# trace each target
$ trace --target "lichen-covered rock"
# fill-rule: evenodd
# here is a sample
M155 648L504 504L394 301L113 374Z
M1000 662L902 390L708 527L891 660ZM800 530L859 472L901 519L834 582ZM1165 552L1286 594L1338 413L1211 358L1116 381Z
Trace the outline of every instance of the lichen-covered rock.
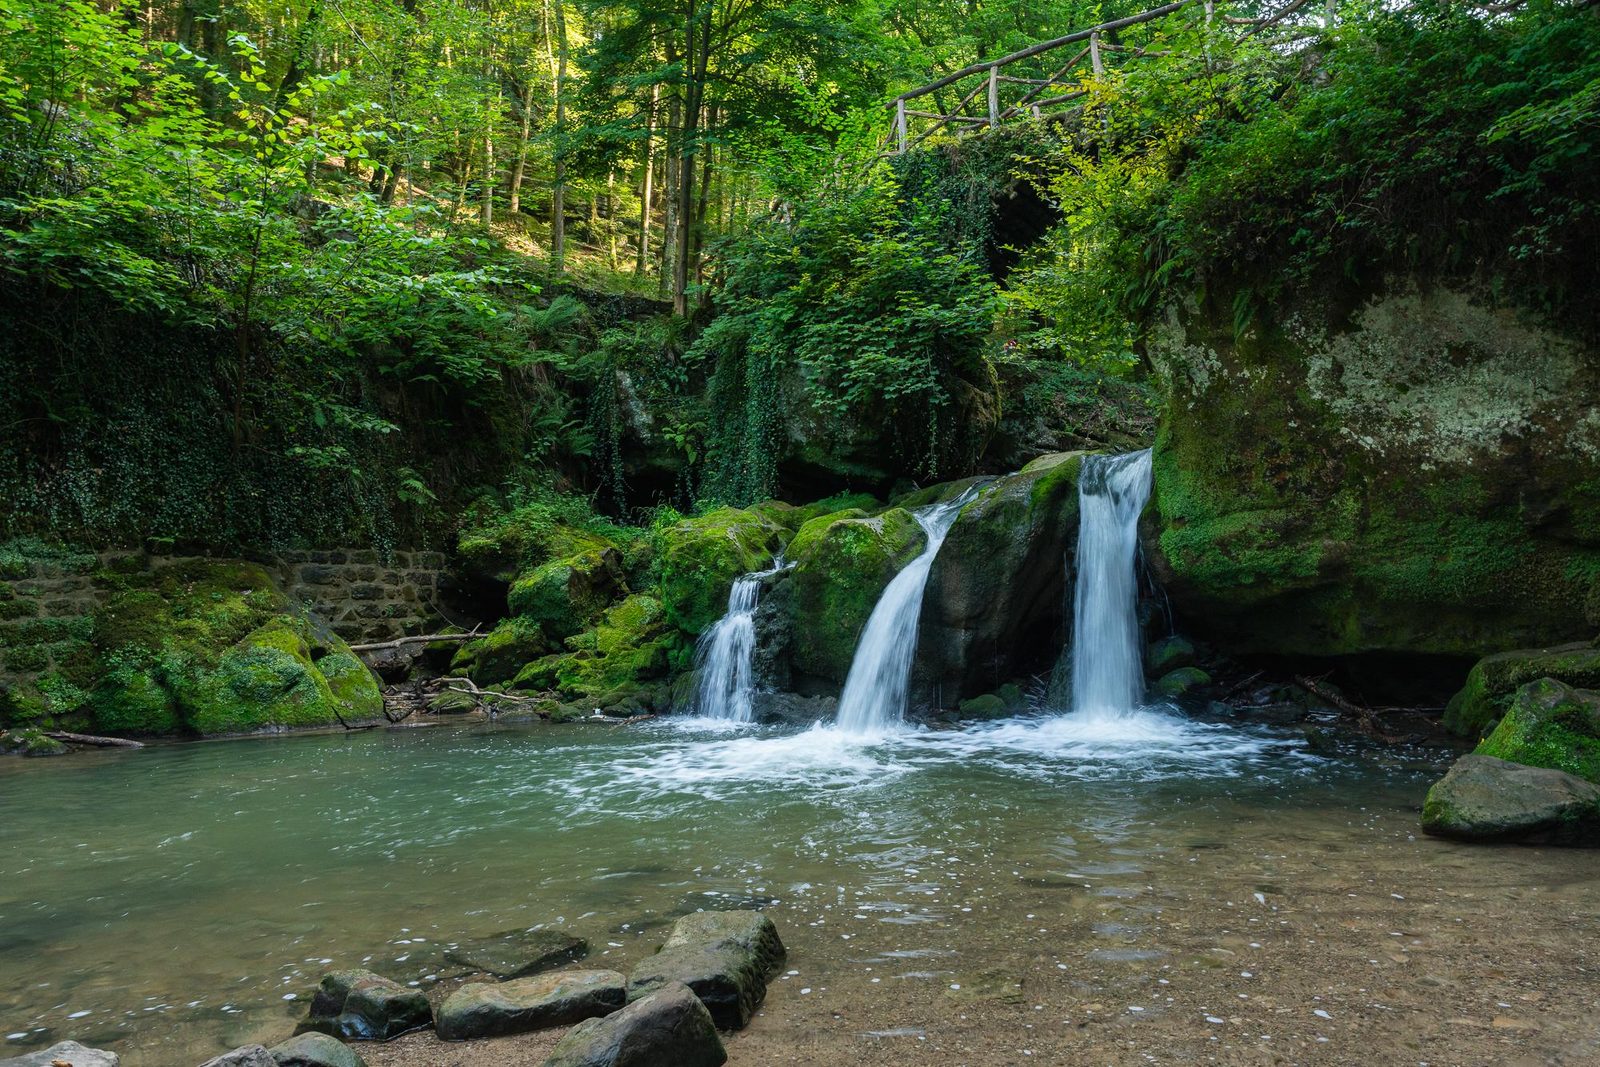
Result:
M1480 743L1474 753L1527 765L1557 769L1600 784L1600 692L1575 689L1552 679L1542 679L1519 688L1496 729Z
M470 983L453 992L440 1007L436 1025L440 1039L450 1041L509 1035L577 1023L585 1019L602 1017L623 1007L626 1001L626 978L618 972L574 970L557 972L495 984Z
M554 930L537 929L533 930L513 930L489 937L464 941L452 946L446 953L446 960L476 972L486 973L502 979L522 978L555 968L583 957L588 951L588 942Z
M926 544L926 535L909 511L893 508L875 517L853 509L814 518L803 525L789 546L789 558L794 562L788 594L791 614L792 664L798 672L841 685L848 673L858 638L881 594L897 572L918 555Z
M686 634L698 635L723 615L733 581L741 575L765 569L790 535L787 527L775 519L771 507L759 509L720 508L698 517L684 519L661 533L662 546L659 558L660 596L668 621Z
M772 921L759 911L738 910L721 912L698 912L680 918L658 953L640 963L629 977L628 998L632 1002L680 982L690 988L709 1010L719 1029L736 1030L747 1025L755 1007L764 999L769 974L785 957L786 951Z
M1600 628L1600 397L1600 359L1574 342L1448 289L1390 292L1367 299L1346 292L1263 309L1238 329L1233 291L1217 284L1195 305L1176 310L1151 349L1168 397L1154 453L1154 509L1146 547L1180 615L1204 624L1207 637L1232 652L1328 656L1377 652L1471 655L1585 639Z
M325 1034L312 1032L298 1035L268 1050L279 1067L366 1067L365 1060L354 1051L338 1040Z
M63 1041L45 1049L17 1057L0 1060L0 1067L52 1067L59 1064L67 1064L71 1067L119 1067L120 1057L112 1052L89 1048L75 1041Z
M297 1027L297 1032L318 1032L345 1040L386 1041L410 1031L431 1025L434 1017L426 994L365 970L348 970L329 973L323 977L309 1007L307 1018Z
M1077 480L1083 453L1060 453L1039 457L1018 472L995 481L962 509L933 563L923 601L914 684L917 691L951 706L963 698L990 692L1002 683L1048 666L1061 650L1067 584L1078 532Z
M560 1040L544 1067L719 1067L728 1059L712 1016L694 993L680 984L669 984L649 996L638 999L612 1015L582 1022Z
M1580 688L1600 688L1600 646L1585 642L1544 649L1515 650L1484 657L1472 668L1463 687L1450 701L1445 711L1444 725L1453 732L1466 737L1479 737L1504 715L1516 691L1527 683L1543 678L1552 678Z
M1481 754L1472 754L1459 758L1442 780L1431 787L1423 807L1422 829L1431 835L1472 842L1517 842L1588 846L1600 845L1600 786L1562 771L1528 766Z

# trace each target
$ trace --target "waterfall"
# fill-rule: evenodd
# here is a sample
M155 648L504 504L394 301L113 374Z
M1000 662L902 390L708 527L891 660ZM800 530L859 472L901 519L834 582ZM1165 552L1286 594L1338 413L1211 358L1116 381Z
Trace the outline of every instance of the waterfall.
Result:
M1113 716L1129 713L1143 701L1142 655L1136 614L1137 600L1136 561L1138 519L1150 493L1152 453L1148 450L1112 456L1085 456L1079 480L1080 525L1077 556L1072 663L1072 711Z
M924 551L893 578L874 607L858 643L840 700L836 721L841 730L857 733L880 733L898 726L903 719L923 594L936 555L962 507L976 494L971 488L956 499L940 503L913 513L928 537Z
M747 574L736 579L730 592L727 613L700 637L696 650L697 686L693 708L695 713L709 718L737 722L751 722L753 689L752 664L755 641L754 617L761 581L787 566L780 553L769 570Z

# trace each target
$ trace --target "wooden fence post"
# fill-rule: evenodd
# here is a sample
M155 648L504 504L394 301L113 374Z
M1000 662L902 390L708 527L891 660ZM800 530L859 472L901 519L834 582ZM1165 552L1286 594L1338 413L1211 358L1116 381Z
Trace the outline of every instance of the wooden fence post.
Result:
M1000 112L999 106L998 81L998 65L989 67L988 94L989 124L991 130L998 125Z
M1104 68L1099 43L1099 34L1097 32L1090 35L1090 48L1093 73L1096 78L1102 77L1104 73Z
M897 144L897 154L904 154L907 148L908 134L907 104L904 98L896 101L896 120L895 124Z

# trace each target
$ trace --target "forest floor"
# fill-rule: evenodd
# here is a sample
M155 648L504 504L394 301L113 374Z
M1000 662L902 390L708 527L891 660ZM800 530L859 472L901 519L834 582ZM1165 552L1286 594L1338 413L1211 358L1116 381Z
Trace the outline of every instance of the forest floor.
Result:
M1588 851L1453 845L1416 834L1414 812L1384 811L1283 825L1257 824L1236 840L1173 847L1162 858L1082 884L1069 878L1023 878L992 890L940 928L889 926L841 939L837 916L784 907L771 908L791 954L749 1029L725 1038L731 1065L862 1063L896 1065L1131 1064L1573 1065L1600 1062L1600 938L1600 856ZM562 1031L447 1046L427 1032L359 1050L372 1067L530 1067L541 1064ZM596 964L626 969L631 959Z

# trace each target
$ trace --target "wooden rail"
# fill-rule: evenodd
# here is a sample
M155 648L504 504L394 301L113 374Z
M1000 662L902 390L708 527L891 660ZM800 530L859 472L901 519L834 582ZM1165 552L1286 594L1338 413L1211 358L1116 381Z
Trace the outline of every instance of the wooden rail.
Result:
M1312 0L1290 0L1276 11L1253 17L1217 16L1218 0L1177 0L1142 12L1108 21L1021 49L999 58L975 63L898 95L886 105L893 113L892 153L900 155L943 129L959 135L991 129L1015 117L1042 118L1046 112L1090 95L1084 77L1097 80L1107 77L1109 55L1123 57L1125 62L1148 56L1170 56L1173 51L1132 46L1115 39L1115 34L1122 29L1166 19L1196 4L1204 9L1207 34L1227 34L1219 43L1243 40L1280 23L1305 8ZM1000 73L1007 66L1080 42L1087 43L1047 77L1022 77ZM975 77L982 78L947 111L910 108L909 102ZM1002 100L1010 86L1026 86L1028 90L1009 102ZM1325 0L1324 27L1333 25L1333 0ZM929 123L924 129L913 131L913 121ZM1236 36L1224 27L1243 27ZM980 97L985 98L978 108L969 107ZM1212 50L1208 43L1205 58L1209 64ZM1067 91L1046 96L1053 87ZM1087 58L1088 71L1079 70Z

